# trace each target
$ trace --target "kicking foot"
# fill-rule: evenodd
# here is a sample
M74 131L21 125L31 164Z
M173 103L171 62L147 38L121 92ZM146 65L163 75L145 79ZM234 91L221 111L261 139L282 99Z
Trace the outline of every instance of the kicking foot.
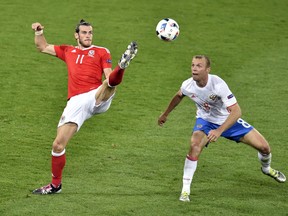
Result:
M131 42L128 46L126 51L123 54L121 58L118 63L119 67L122 69L124 69L128 67L131 61L136 55L138 50L138 46L136 42Z
M34 190L32 193L35 194L39 194L43 195L50 194L60 193L62 191L61 187L62 189L62 184L60 184L56 189L52 184L48 184L48 185L42 187Z

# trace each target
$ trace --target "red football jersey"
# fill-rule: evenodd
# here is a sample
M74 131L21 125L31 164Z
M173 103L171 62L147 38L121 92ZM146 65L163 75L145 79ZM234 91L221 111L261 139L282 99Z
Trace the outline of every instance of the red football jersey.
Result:
M60 46L54 46L56 56L65 62L67 66L68 72L68 99L76 95L87 92L91 90L95 89L101 85L102 81L103 69L108 68L112 68L111 56L109 50L103 47L99 47L93 45L88 48L82 50L76 47L68 45L62 45Z

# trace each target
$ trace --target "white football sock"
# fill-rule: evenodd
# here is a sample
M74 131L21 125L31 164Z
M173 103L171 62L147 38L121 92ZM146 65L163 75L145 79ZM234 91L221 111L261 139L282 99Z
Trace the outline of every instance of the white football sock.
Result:
M258 157L261 163L263 172L268 173L270 169L271 159L272 158L272 154L270 152L268 155L264 155L259 152L258 153Z
M197 166L197 160L195 161L190 160L186 157L184 166L183 181L182 193L184 192L188 192L186 193L190 194L190 189L194 173L195 173Z

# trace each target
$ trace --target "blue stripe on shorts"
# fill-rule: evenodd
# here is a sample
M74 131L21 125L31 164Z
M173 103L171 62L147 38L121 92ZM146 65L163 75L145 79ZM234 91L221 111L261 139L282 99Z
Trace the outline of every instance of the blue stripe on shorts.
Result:
M227 130L223 132L221 136L234 141L239 142L240 139L253 129L253 126L252 126L243 120L244 119L239 118L236 123ZM209 122L201 118L197 118L194 126L193 131L203 131L207 136L210 131L210 130L214 130L218 128L220 125Z

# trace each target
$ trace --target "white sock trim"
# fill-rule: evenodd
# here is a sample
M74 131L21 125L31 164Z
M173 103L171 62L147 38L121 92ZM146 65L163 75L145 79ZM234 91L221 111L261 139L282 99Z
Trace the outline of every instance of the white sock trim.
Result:
M58 153L53 152L53 149L52 152L52 156L59 157L65 154L65 148L62 152Z
M108 87L113 88L115 86L111 86L109 83L109 78L108 76L107 81Z

